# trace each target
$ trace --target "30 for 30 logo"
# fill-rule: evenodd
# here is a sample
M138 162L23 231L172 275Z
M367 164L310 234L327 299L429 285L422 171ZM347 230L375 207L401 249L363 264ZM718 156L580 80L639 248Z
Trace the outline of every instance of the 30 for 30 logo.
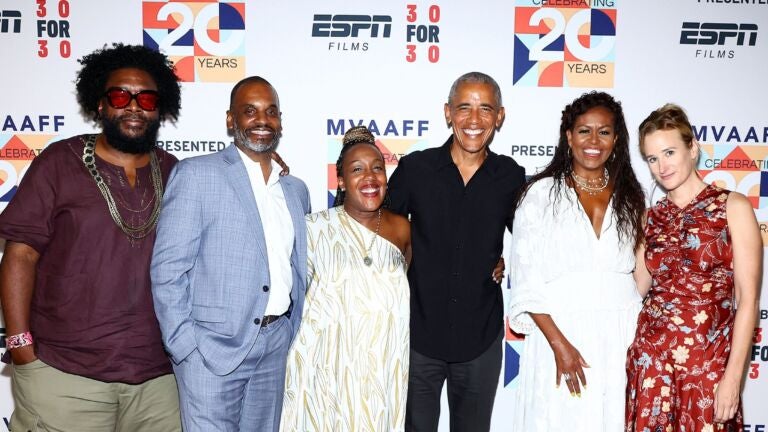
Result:
M556 87L612 87L614 80L614 66L617 13L616 4L618 0L577 0L556 2L544 0L516 0L514 31L515 35L514 52L513 84L525 86Z
M144 45L161 51L168 55L175 64L177 73L182 81L213 82L233 82L243 78L245 74L245 1L228 0L214 1L170 1L143 1L143 13Z
M35 16L38 18L36 22L36 30L38 50L37 53L39 57L44 58L57 55L62 58L69 58L72 51L70 40L70 4L68 0L58 0L58 2L43 0L36 0L36 6ZM7 11L3 16L7 16Z
M763 338L763 328L761 326L755 328L753 336L753 342L747 376L750 379L755 380L760 379L762 370L761 371L761 366L765 365L768 361L768 347ZM761 309L759 314L760 322L761 323L768 318L768 310Z
M440 29L439 25L441 12L439 5L435 4L431 5L422 12L418 8L416 4L410 4L406 6L407 10L406 20L408 23L406 26L406 51L407 49L406 61L410 63L416 62L421 55L417 52L420 45L423 46L427 58L430 63L437 63L440 57L439 34ZM428 22L424 24L419 24L419 21Z

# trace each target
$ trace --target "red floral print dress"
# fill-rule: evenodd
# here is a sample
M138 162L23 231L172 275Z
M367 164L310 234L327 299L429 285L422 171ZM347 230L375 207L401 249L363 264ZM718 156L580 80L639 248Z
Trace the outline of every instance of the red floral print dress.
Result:
M649 295L639 316L635 340L628 350L627 377L626 432L681 432L742 431L741 406L734 419L724 424L714 423L714 391L724 372L729 355L735 314L732 251L726 215L726 203L729 191L708 184L685 208L679 208L665 197L649 210L645 230L646 250L645 254L646 264L653 280Z

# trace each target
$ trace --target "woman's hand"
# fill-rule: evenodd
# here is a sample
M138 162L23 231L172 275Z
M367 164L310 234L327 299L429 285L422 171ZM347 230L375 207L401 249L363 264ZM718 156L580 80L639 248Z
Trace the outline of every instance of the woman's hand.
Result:
M734 417L739 405L740 393L740 381L723 377L715 389L714 412L714 421L718 423L723 423L729 421Z
M496 265L492 272L492 277L495 283L497 284L501 283L502 280L504 275L505 268L505 264L504 259L500 257L499 260Z
M564 339L551 343L555 358L556 366L556 386L559 388L562 376L572 396L581 396L581 386L586 387L587 383L583 369L590 367L576 348Z
M575 347L570 343L557 326L552 318L549 314L545 314L529 313L532 319L543 333L552 348L554 354L556 366L556 386L559 387L561 382L561 377L565 379L565 382L572 396L580 396L582 386L586 388L586 378L583 369L590 367Z

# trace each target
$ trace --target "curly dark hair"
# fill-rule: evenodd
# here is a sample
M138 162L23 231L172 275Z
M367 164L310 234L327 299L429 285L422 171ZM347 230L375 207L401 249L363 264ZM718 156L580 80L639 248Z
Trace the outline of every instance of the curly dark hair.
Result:
M173 64L167 56L159 52L140 45L125 45L121 43L113 43L111 49L106 46L82 57L78 61L82 66L75 81L77 94L77 99L83 113L89 116L95 121L99 120L98 105L104 93L106 84L112 72L119 69L128 68L135 68L147 72L153 79L157 85L160 96L158 104L159 115L161 122L170 119L175 122L179 117L181 98L179 80L175 73Z
M620 241L631 240L636 248L642 241L642 218L645 208L644 194L632 168L629 150L629 134L621 104L610 95L604 92L591 91L582 95L566 106L562 112L558 145L551 161L543 170L530 178L519 197L517 202L518 206L532 184L542 179L551 177L555 180L550 195L554 201L559 199L561 190L572 171L572 160L568 153L569 147L566 132L573 129L578 117L595 107L602 107L613 113L616 142L612 153L605 165L610 177L615 180L612 198L612 207L616 216Z
M346 154L356 145L363 144L371 145L383 156L380 149L375 144L375 138L366 126L356 126L348 129L343 138L341 151L336 163L336 171L337 177L342 177L343 160ZM333 206L343 205L345 197L345 191L342 190L338 185L334 201ZM385 199L385 203L388 197L388 193Z

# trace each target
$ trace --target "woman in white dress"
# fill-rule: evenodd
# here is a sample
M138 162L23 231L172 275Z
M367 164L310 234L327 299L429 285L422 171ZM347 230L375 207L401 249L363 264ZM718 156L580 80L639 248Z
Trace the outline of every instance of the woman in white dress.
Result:
M509 320L512 330L526 335L520 365L513 415L513 431L527 432L588 431L621 431L624 423L625 373L626 350L633 338L641 301L633 279L634 253L641 236L641 219L644 209L644 195L631 167L627 130L620 104L605 92L591 92L583 95L564 108L562 115L559 144L549 165L529 181L518 203L514 222L510 262L512 287Z
M363 126L347 130L337 165L338 184L335 207L307 216L308 250L308 285L301 326L288 357L284 403L280 431L403 431L408 375L410 298L406 270L410 255L410 228L408 220L383 208L387 182L384 159L371 133Z

